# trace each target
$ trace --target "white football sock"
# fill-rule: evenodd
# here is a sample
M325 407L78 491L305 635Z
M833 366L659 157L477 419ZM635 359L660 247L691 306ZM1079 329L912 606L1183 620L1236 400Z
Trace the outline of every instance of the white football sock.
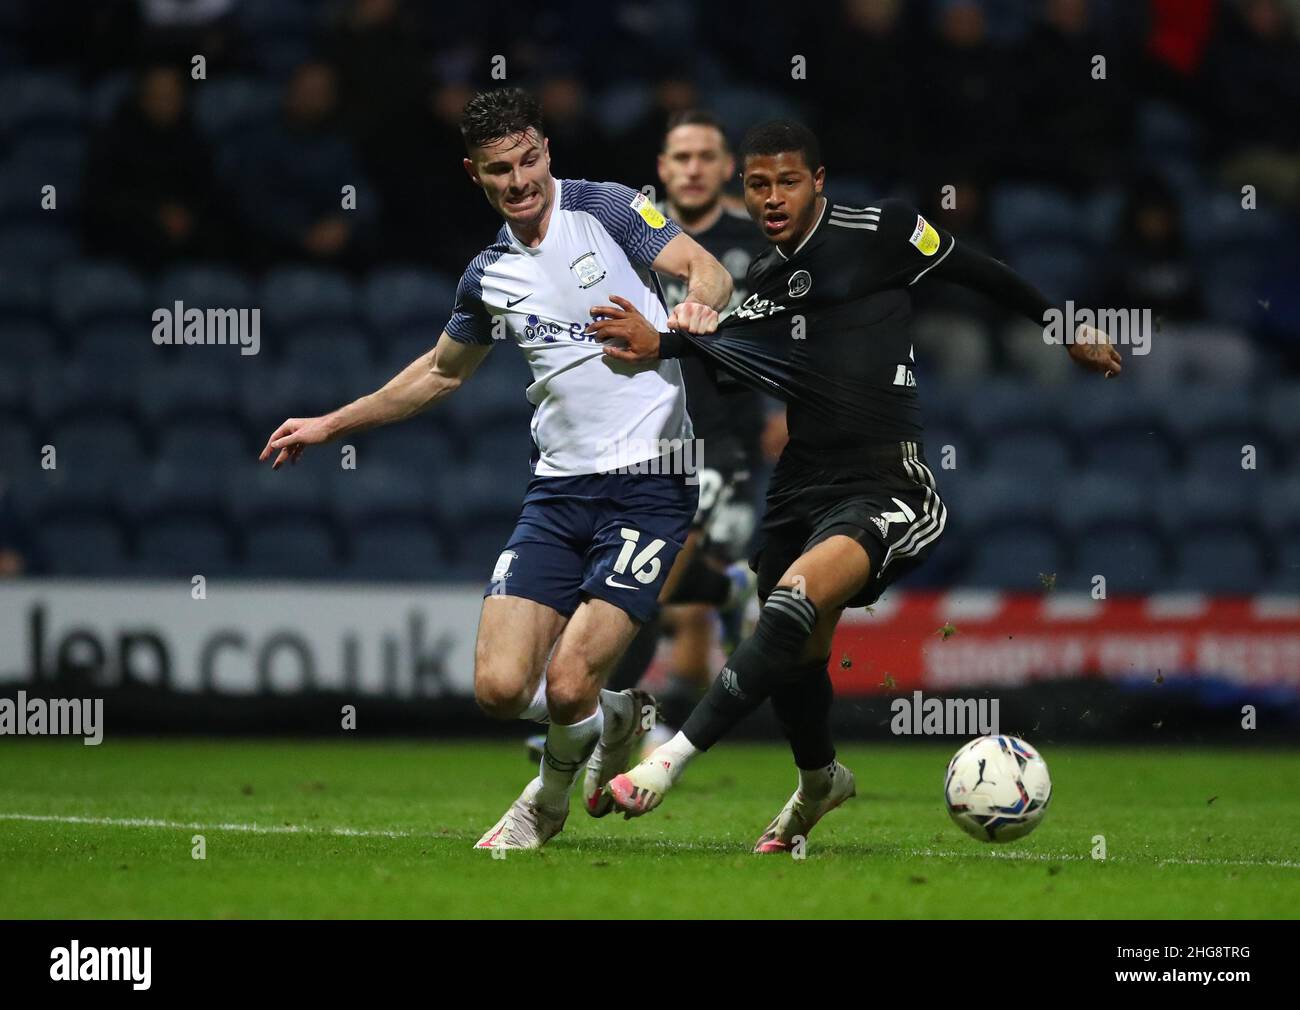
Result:
M833 759L830 765L815 769L799 769L799 791L806 799L819 800L827 796L831 789L837 761Z
M604 714L599 704L592 715L576 723L567 725L551 723L547 735L545 750L540 766L541 788L537 796L537 803L551 808L562 807L567 804L570 791L600 737L604 721Z
M680 730L672 739L655 750L650 760L664 762L672 782L676 783L688 763L700 752L687 738Z
M545 673L543 673L536 691L530 703L519 715L520 719L545 724L550 723L546 694L547 683Z
M599 694L599 706L605 715L602 739L607 741L621 738L626 731L628 720L639 715L634 708L633 698L628 694L602 689Z

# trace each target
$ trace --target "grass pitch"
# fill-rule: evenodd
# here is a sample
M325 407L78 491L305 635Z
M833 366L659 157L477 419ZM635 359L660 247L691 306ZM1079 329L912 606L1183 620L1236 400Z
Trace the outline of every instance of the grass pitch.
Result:
M1055 793L1045 821L1030 838L999 846L978 843L949 822L941 801L941 776L955 746L844 746L840 756L857 774L859 796L826 819L810 837L806 859L752 856L749 848L794 787L788 752L778 746L722 746L699 760L660 809L636 821L589 819L576 803L564 832L543 851L498 858L470 849L530 778L521 743L295 742L109 740L97 748L74 742L0 740L0 918L263 917L1013 917L1293 918L1300 902L1300 751L1136 750L1045 747ZM206 859L193 859L194 835L204 835ZM1097 835L1105 837L1106 859L1091 858Z

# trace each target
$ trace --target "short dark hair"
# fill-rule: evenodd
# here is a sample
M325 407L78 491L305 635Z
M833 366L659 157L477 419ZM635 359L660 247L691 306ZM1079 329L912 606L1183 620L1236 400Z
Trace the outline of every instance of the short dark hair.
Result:
M730 148L726 132L720 120L712 113L706 110L698 109L687 109L673 114L668 120L661 143L661 150L666 149L667 135L679 127L695 125L709 127L717 130L721 137L724 150Z
M820 143L811 129L793 120L772 120L755 126L748 131L741 144L740 155L743 165L744 159L751 155L773 155L791 152L800 152L809 168L814 171L822 165Z
M461 134L468 150L487 145L497 140L534 129L540 137L544 135L543 120L540 103L533 95L521 88L509 87L476 93L465 105L460 122Z

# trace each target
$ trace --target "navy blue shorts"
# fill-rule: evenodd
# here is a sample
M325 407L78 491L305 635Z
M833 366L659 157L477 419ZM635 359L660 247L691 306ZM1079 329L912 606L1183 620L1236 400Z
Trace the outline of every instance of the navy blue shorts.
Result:
M683 475L616 473L532 478L514 531L497 562L484 595L520 596L546 605L570 617L585 595L605 600L641 623L650 620L658 611L658 594L688 534L698 505L698 487Z

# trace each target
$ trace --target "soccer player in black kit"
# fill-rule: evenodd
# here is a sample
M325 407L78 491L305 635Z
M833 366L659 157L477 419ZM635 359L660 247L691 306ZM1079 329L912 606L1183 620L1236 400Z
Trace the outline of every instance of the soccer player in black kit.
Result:
M679 734L607 787L615 805L631 818L653 810L697 753L707 750L768 697L791 747L799 776L798 789L755 844L755 852L785 852L855 791L852 772L836 761L828 720L833 694L827 665L833 630L844 607L870 606L887 586L925 559L942 533L948 514L925 458L908 325L911 307L910 287L931 275L975 289L1042 325L1051 302L1002 263L965 246L900 200L883 200L865 208L836 205L824 193L825 173L816 136L798 123L779 121L752 129L741 148L745 205L771 245L750 267L747 300L710 334L659 333L626 302L594 308L590 330L606 343L606 352L623 360L692 356L786 402L790 439L771 481L754 564L763 605L755 632L739 645ZM1121 371L1121 357L1100 331L1082 326L1066 346L1078 365L1109 377Z

